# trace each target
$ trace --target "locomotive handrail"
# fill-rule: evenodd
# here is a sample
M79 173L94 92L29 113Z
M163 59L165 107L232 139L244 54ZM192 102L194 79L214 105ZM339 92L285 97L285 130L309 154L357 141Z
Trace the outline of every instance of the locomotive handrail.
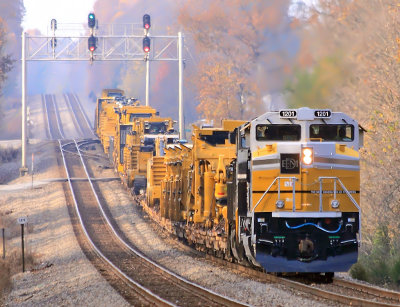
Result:
M293 198L292 196L293 206L293 212L295 212L295 183L298 179L295 177L276 177L258 201L252 210L251 229L252 233L251 237L252 243L255 243L254 226L254 218L255 210L260 203L271 188L278 179L278 201L280 198L280 180L283 179L290 179L292 180Z
M290 179L292 180L293 198L292 197L293 205L293 212L295 212L295 181L299 180L295 177L276 177L264 193L256 204L252 210L253 215L255 211L255 210L260 203L271 188L278 179L278 201L280 198L280 192L281 194L280 187L280 180L283 179Z
M361 208L356 201L351 195L350 193L339 178L337 177L319 177L318 179L320 183L319 198L320 202L319 209L321 213L323 209L322 204L322 198L323 192L322 188L323 180L326 179L333 179L334 181L334 190L333 192L334 196L334 200L336 200L336 196L337 192L336 187L337 186L336 182L338 181L343 190L351 201L356 207L359 211L359 244L360 244L362 236L361 235Z
M336 188L336 181L338 181L341 186L343 190L352 202L357 208L357 209L361 211L361 209L357 202L356 201L351 195L350 193L339 178L337 177L319 177L320 187L320 212L322 212L322 192L323 192L322 188L323 180L326 179L333 179L334 181L334 190L333 192L334 196L334 200L336 200L337 189Z

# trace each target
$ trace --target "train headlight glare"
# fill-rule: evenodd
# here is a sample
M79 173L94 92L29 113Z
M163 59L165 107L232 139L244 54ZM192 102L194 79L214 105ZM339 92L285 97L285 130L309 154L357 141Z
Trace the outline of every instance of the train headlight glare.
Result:
M331 204L332 208L338 208L339 206L339 201L337 200L332 200Z
M284 201L282 200L278 200L276 203L276 207L280 209L282 209L284 206Z
M307 156L306 156L304 157L303 158L303 162L308 165L312 163L312 158Z
M308 165L312 164L313 160L313 150L310 148L303 148L302 153L302 160L304 164Z

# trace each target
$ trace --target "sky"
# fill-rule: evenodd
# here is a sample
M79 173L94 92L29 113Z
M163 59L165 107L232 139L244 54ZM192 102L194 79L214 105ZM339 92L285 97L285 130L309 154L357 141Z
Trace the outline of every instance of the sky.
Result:
M50 24L51 19L55 18L59 24L62 23L75 23L79 24L86 23L88 14L93 10L93 6L96 0L24 0L24 3L26 11L23 23L23 27L25 30L34 29L39 29L43 34L47 34Z

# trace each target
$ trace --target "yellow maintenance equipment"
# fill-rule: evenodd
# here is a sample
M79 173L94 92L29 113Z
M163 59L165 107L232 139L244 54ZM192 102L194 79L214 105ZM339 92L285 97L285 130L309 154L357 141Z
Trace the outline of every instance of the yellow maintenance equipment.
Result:
M165 147L164 166L160 163L161 157L155 156L148 163L149 179L147 194L151 205L160 204L161 216L176 221L185 220L196 223L201 223L209 229L226 217L226 174L225 169L236 156L235 151L235 145L230 143L229 134L235 128L244 123L244 121L224 120L221 128L206 128L194 127L191 145L182 144ZM160 174L164 171L162 181Z

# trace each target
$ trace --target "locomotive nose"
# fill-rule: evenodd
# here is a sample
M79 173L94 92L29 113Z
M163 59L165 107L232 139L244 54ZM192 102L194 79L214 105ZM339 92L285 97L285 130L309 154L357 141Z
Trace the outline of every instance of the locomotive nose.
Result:
M306 239L302 239L299 244L299 251L301 256L305 258L309 258L313 256L314 250L314 243L308 238L304 238Z

